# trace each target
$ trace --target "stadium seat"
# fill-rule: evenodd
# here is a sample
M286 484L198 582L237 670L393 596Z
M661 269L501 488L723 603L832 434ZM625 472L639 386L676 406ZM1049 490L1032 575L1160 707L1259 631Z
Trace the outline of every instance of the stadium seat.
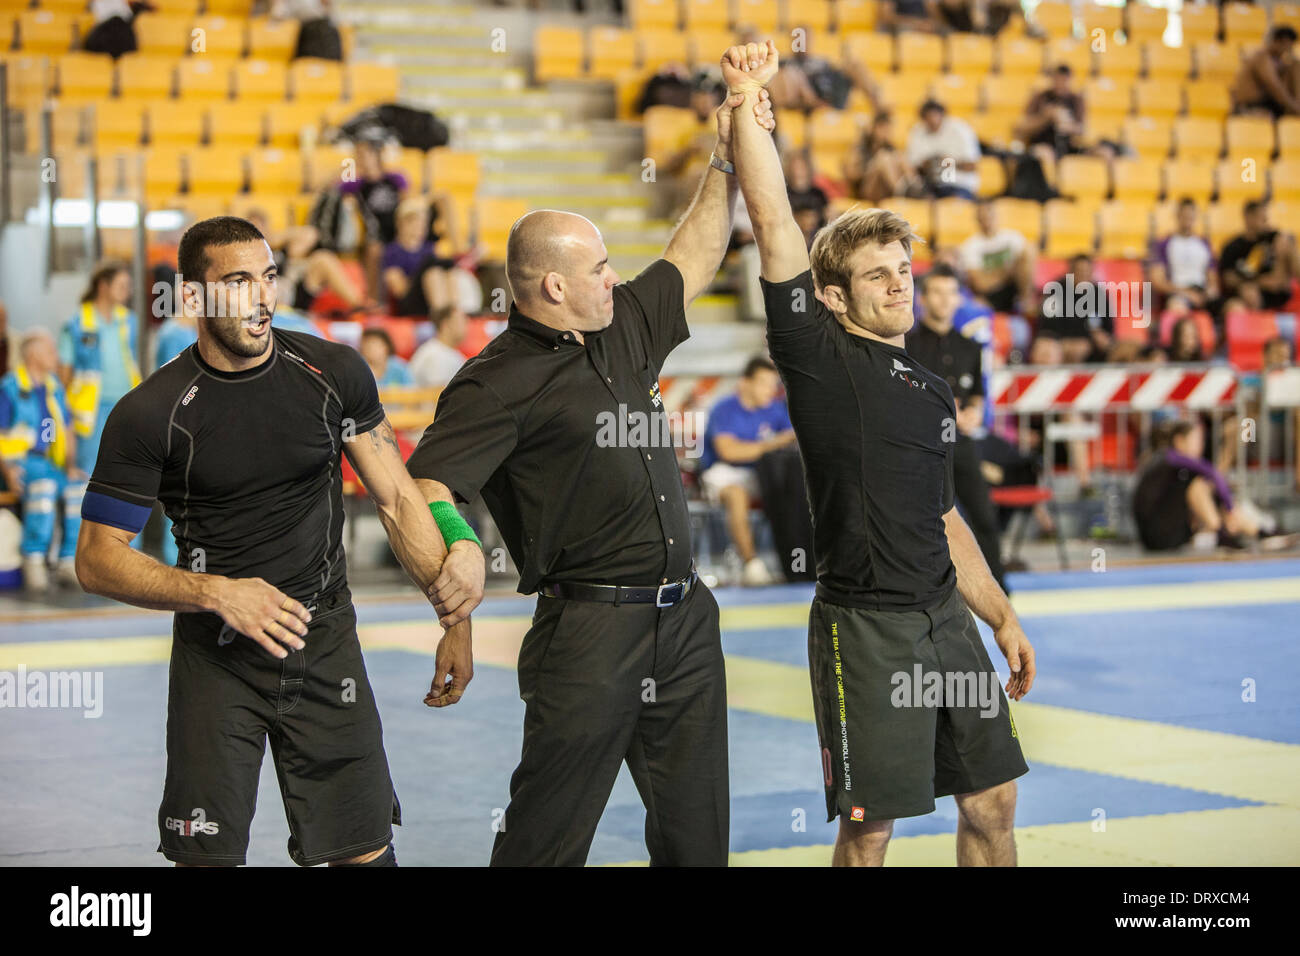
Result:
M575 79L582 76L584 56L582 30L575 28L542 26L536 29L533 42L534 66L534 80L540 84L555 79Z
M637 38L640 55L640 61L646 69L654 70L666 64L675 62L685 65L688 60L687 42L684 34L673 31L644 31L638 31Z
M66 102L77 100L95 100L107 98L110 94L113 86L113 60L105 54L74 52L59 57L56 64L58 77L59 98Z
M247 18L254 4L254 0L204 0L204 8L207 14L241 18Z
M930 86L930 95L943 104L950 113L967 120L979 109L981 91L974 76L969 76L953 73L945 73L934 79Z
M427 158L427 176L431 192L446 192L458 197L471 198L477 191L481 178L480 159L475 152L454 150L447 147L439 147L429 151Z
M203 148L188 152L186 161L188 192L192 194L202 194L219 196L226 199L243 189L245 154L222 148Z
M290 225L289 197L281 194L262 192L251 192L232 196L227 203L228 213L245 219L255 212L261 213L266 219L268 229L273 232L281 232Z
M813 112L808 123L808 140L814 149L820 151L847 150L858 143L862 134L862 125L859 117L846 110L835 110L824 106Z
M295 149L300 145L300 136L304 130L309 129L319 133L322 109L321 104L315 101L300 102L296 101L287 103L268 103L265 109L265 117L267 136L267 145L274 148Z
M1126 20L1126 32L1129 42L1161 41L1167 26L1167 11L1163 8L1149 6L1144 3L1130 3L1125 6Z
M1183 5L1181 12L1182 32L1182 42L1184 46L1205 42L1215 41L1219 31L1219 10L1217 4L1192 4L1188 3Z
M1267 190L1268 179L1266 167L1259 165L1246 165L1251 161L1239 159L1226 159L1215 166L1215 178L1219 202L1235 204L1238 208L1247 200L1263 198Z
M222 146L246 151L261 144L264 134L264 118L262 109L248 102L214 102L207 105L205 111L207 122L207 142L213 146Z
M1070 65L1077 82L1081 82L1093 73L1093 53L1088 43L1067 37L1060 37L1049 41L1045 54L1045 66L1049 71L1062 64Z
M400 92L400 75L397 66L390 64L370 62L347 63L344 67L344 73L348 102L358 106L363 106L398 101Z
M692 34L687 38L688 56L688 64L694 69L716 69L721 52L736 42L736 37L729 31L720 31L702 30Z
M242 101L254 101L266 103L285 101L288 84L288 67L283 63L269 60L255 59L245 59L233 72L235 99Z
M317 146L314 151L306 156L306 188L310 191L318 191L339 182L347 170L355 175L355 167L354 151L350 148L334 146Z
M778 24L781 18L777 0L731 0L731 22L739 26L743 25L754 28L763 36L768 36L778 31Z
M692 110L656 104L645 111L642 125L645 155L661 165L666 163L682 149L701 127Z
M1221 249L1226 242L1242 232L1243 222L1241 202L1220 202L1209 204L1205 212L1205 234L1214 249Z
M171 97L173 92L175 69L180 59L174 56L160 56L141 53L130 53L122 56L117 63L117 83L118 95L123 98L140 98L161 99Z
M26 151L29 155L51 156L58 160L66 153L80 148L84 141L89 105L82 103L67 103L49 100L52 143L47 151L43 142L44 105L23 107L21 113L27 134Z
M289 85L294 100L298 102L310 101L320 103L342 100L343 69L340 63L314 58L300 58L292 63L289 68Z
M932 239L933 227L932 204L930 200L892 197L881 200L880 208L889 209L909 223L914 233L929 243ZM918 250L913 249L914 256L918 256Z
M1057 177L1056 188L1060 193L1081 203L1093 206L1099 205L1106 197L1109 192L1109 185L1106 161L1099 157L1079 155L1067 155L1060 158L1057 164Z
M392 155L387 160L386 165L393 170L404 175L407 181L409 190L413 193L426 193L424 181L425 177L426 157L424 151L416 148L400 148L392 151Z
M194 19L191 31L190 53L221 57L239 57L244 54L246 43L245 28L246 20L229 18L224 16L205 15Z
M1043 208L1041 204L1031 200L1004 197L995 200L993 204L997 211L997 218L1001 228L1008 229L1021 234L1035 250L1040 246L1043 232L1042 223Z
M596 26L589 29L587 33L587 75L593 78L612 79L629 66L636 63L636 36L629 31L618 27Z
M1074 32L1074 15L1071 4L1057 0L1043 0L1034 10L1032 19L1036 25L1050 37L1055 38L1073 36Z
M1096 206L1059 199L1054 199L1047 202L1044 209L1045 229L1044 255L1048 258L1065 258L1080 253L1092 253L1096 240Z
M304 181L302 155L296 151L270 148L252 151L248 155L249 191L280 195L292 195L302 191Z
M1245 3L1233 2L1221 6L1223 37L1228 44L1243 43L1253 47L1260 43L1268 29L1268 14L1264 7Z
M184 58L177 64L177 97L183 100L223 101L230 98L232 69L238 69L239 60L204 55Z
M920 105L930 97L930 78L926 76L899 73L882 75L877 80L882 98L896 117L896 124L908 129L916 121Z
M517 220L529 211L529 206L526 200L498 197L479 197L474 207L479 239L486 248L485 258L492 261L504 261L506 243L510 229Z
M1292 2L1276 2L1271 5L1271 21L1272 25L1289 24L1300 30L1300 3Z
M729 25L729 13L727 0L682 0L685 30L689 33L704 31L718 32L726 30Z
M951 33L946 39L948 69L950 73L970 76L978 78L993 72L995 49L991 38L967 33Z
M845 37L843 46L845 58L862 64L878 77L894 69L895 61L895 45L894 38L888 34L880 33L850 33Z
M825 33L830 31L833 18L833 8L831 0L780 0L780 23L784 34L788 35L795 29Z
M123 98L106 100L93 104L92 122L90 142L93 149L98 152L124 147L135 147L140 144L143 137L145 101Z
M1099 239L1098 255L1104 258L1140 258L1148 254L1150 223L1149 205L1140 201L1115 199L1104 203L1098 213Z
M1161 79L1139 80L1134 89L1134 98L1135 112L1138 116L1173 118L1182 112L1183 104L1182 86L1178 81Z
M1160 160L1169 156L1173 137L1174 122L1167 118L1155 118L1139 115L1126 118L1123 123L1123 141L1142 158Z
M1155 204L1151 209L1152 233L1153 237L1157 239L1168 235L1177 230L1177 204L1180 197L1176 195L1174 197ZM1197 234L1204 234L1203 218L1196 229Z
M152 207L180 192L183 179L182 166L185 150L171 147L152 147L144 152L144 178L143 189L145 201Z
M1231 116L1227 118L1224 130L1225 136L1226 154L1230 157L1241 157L1248 156L1256 159L1260 165L1266 164L1275 150L1274 124L1272 120L1266 117L1252 116Z
M775 34L774 41L779 54L784 60L792 57L795 52L794 46L797 39L800 46L800 51L823 58L829 62L838 66L843 64L842 44L837 36L828 31L800 27L801 33L797 34L782 31Z
M1196 64L1197 78L1204 80L1216 80L1226 83L1232 83L1240 67L1240 58L1235 48L1212 42L1199 42L1192 46L1194 59ZM1189 42L1185 37L1184 46Z
M8 87L7 98L9 107L20 108L41 105L53 85L54 74L49 57L44 54L0 53L0 61L7 65Z
M632 27L636 30L654 29L676 32L679 22L678 0L630 0L628 11Z
M864 33L875 29L878 18L878 0L836 0L835 13L838 32L843 34Z
M942 39L938 35L909 32L900 33L897 39L897 66L900 73L934 75L944 71L944 47Z
M1101 76L1087 80L1080 85L1086 106L1086 116L1090 118L1098 114L1121 117L1131 114L1133 99L1133 81L1127 78L1118 78L1111 76Z
M1220 121L1231 112L1231 100L1228 87L1222 82L1214 80L1188 80L1184 84L1188 116L1212 117Z
M197 147L203 138L205 113L201 103L178 102L174 100L151 101L146 107L145 116L150 146L182 147L189 148Z
M971 124L975 130L981 142L998 147L1004 148L1012 141L1014 129L1018 120L1017 115L1009 113L991 113L985 112L975 114L971 119Z
M1203 161L1183 159L1173 159L1164 163L1164 174L1165 194L1168 198L1177 199L1187 196L1192 198L1202 205L1208 202L1214 190L1214 168Z
M296 47L300 23L295 19L273 20L267 17L255 17L248 22L248 55L252 57L289 62Z
M977 193L978 198L990 198L999 196L1006 191L1007 184L1005 167L999 158L991 156L981 156L977 164L977 174L979 178L979 187Z
M1262 369L1264 344L1278 335L1278 326L1275 313L1265 310L1255 311L1242 309L1228 312L1225 317L1225 336L1227 343L1227 356L1230 363L1240 371L1254 372Z
M1113 168L1114 200L1129 203L1137 202L1154 205L1162 190L1161 162L1157 160L1139 157L1121 157L1114 160Z
M1134 81L1142 72L1144 65L1142 51L1136 43L1121 44L1108 39L1105 51L1096 54L1096 64L1099 75Z
M1124 29L1123 7L1093 3L1082 3L1079 12L1079 19L1084 40L1091 43L1099 35L1096 31L1102 31L1106 44L1104 57L1111 53L1116 42L1115 34Z
M1192 58L1190 48L1186 46L1178 47L1169 47L1155 39L1142 44L1146 76L1155 79L1163 79L1184 80L1192 74Z
M774 117L776 122L775 135L781 138L782 147L793 148L803 148L807 143L807 120L802 111L794 109L781 109L775 111Z
M1087 145L1094 145L1104 141L1115 143L1123 142L1123 123L1124 117L1116 114L1108 114L1089 111L1084 123L1083 140Z
M951 197L933 201L932 207L933 239L935 247L940 250L954 248L976 233L975 204L962 198Z
M1278 150L1281 157L1286 158L1300 158L1300 117L1292 116L1283 116L1277 122L1276 133Z
M24 53L57 55L69 52L74 42L74 25L72 16L44 10L31 10L20 13L17 18L18 49Z
M1044 45L1038 41L1023 37L1004 37L999 38L995 43L996 57L999 72L1003 74L1036 77L1044 68Z
M134 18L133 24L137 39L137 50L140 54L161 56L176 57L188 54L191 48L191 27L195 18L191 16L174 16L160 13L142 13Z

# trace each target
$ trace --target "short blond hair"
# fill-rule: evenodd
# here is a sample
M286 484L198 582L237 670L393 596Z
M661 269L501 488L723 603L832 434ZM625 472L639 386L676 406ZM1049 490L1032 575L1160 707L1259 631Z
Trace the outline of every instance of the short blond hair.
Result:
M912 241L924 241L913 232L910 223L888 209L852 207L818 232L810 249L810 261L814 282L817 289L838 285L848 296L851 284L850 258L858 248L865 244L887 245L896 241L900 241L910 260Z

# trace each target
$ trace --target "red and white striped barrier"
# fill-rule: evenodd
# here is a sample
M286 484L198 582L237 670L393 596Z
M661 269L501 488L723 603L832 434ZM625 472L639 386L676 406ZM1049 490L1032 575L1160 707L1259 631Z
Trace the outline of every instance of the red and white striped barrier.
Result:
M996 411L1014 413L1058 411L1149 411L1168 406L1203 409L1231 406L1235 403L1237 382L1233 369L1222 366L1152 366L1133 368L1103 366L1043 367L1019 366L999 369L993 373L991 390Z

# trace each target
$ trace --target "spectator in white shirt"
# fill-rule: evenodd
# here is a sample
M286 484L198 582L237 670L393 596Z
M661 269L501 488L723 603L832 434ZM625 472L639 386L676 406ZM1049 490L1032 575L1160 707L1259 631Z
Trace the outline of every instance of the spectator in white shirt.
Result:
M979 300L997 312L1031 314L1033 307L1033 279L1036 262L1036 251L1023 235L1011 229L999 228L997 208L989 199L978 201L976 208L977 232L959 247L959 261L971 290Z
M926 192L935 198L958 197L974 200L979 186L977 167L981 154L978 139L972 128L962 120L948 115L943 104L935 100L927 100L920 108L920 120L910 131L905 152L908 162L921 173L926 185Z
M1216 260L1212 250L1205 238L1197 234L1198 207L1192 198L1184 198L1178 203L1176 231L1153 245L1149 275L1154 291L1162 297L1178 294L1185 298L1193 309L1207 309L1210 303L1218 298L1218 281Z
M465 315L457 306L444 306L435 313L435 335L416 350L408 364L409 373L417 387L445 387L467 359L459 348L467 333L467 320Z

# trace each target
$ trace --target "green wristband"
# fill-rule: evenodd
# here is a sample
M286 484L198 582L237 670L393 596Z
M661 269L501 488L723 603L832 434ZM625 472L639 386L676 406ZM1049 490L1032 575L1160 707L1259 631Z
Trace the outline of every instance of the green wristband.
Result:
M444 501L436 501L429 504L429 509L442 535L448 550L457 541L466 539L474 541L481 548L481 543L469 525L459 513L452 503Z

